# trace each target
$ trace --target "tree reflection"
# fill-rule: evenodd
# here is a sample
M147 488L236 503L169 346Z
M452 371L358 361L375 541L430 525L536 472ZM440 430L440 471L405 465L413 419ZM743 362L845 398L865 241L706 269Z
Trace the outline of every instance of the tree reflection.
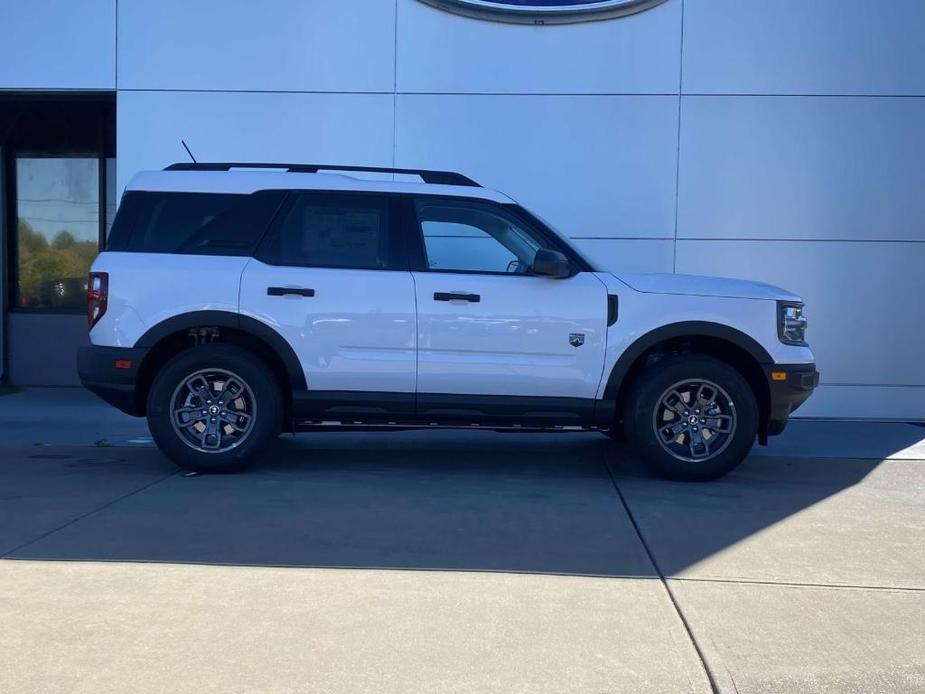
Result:
M18 223L18 302L20 307L80 310L84 308L86 297L87 275L90 267L99 250L97 241L78 240L70 231L62 229L53 235L50 242L45 235L34 230L28 222L20 219Z

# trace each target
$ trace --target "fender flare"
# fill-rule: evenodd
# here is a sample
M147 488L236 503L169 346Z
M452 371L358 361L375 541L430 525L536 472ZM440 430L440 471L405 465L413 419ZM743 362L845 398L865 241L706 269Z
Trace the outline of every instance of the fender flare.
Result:
M230 311L218 310L207 310L180 314L166 319L147 330L136 342L135 347L150 349L167 336L183 330L199 327L227 327L247 333L263 342L271 348L282 362L293 390L308 390L305 375L298 357L286 339L270 326L256 319Z
M640 337L623 351L611 371L604 392L604 399L615 401L625 378L634 362L642 355L657 344L666 340L685 337L708 337L721 339L737 346L752 356L758 364L772 364L774 360L765 348L753 338L740 330L718 323L702 321L684 321L658 327Z

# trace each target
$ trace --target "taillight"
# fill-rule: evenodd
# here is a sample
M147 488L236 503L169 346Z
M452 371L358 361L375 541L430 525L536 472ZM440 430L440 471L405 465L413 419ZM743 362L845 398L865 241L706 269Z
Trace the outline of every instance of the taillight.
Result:
M87 294L87 310L88 328L92 329L105 313L107 308L108 296L108 273L104 272L91 272L89 276Z

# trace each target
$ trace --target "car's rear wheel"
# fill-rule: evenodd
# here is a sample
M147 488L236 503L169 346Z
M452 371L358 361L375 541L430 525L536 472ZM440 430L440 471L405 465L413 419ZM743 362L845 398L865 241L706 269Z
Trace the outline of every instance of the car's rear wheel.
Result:
M715 479L729 472L742 462L754 444L758 423L758 411L754 395L748 383L738 371L723 362L709 356L690 354L667 358L646 369L634 383L627 400L624 418L626 437L630 444L659 475L672 479L702 481Z
M208 344L184 351L169 361L156 376L149 394L147 407L149 428L158 447L181 468L204 473L222 473L240 471L259 457L279 433L283 410L280 388L270 369L255 355L239 347L222 344Z

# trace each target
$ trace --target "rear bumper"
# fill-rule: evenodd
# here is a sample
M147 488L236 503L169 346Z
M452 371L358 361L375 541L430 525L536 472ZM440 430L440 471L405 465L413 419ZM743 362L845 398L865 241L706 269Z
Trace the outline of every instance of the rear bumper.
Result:
M145 348L106 347L92 345L80 348L78 355L78 373L83 386L116 408L130 415L139 416L143 415L143 407L136 399L136 381L140 365L149 350Z
M770 398L766 435L772 436L782 433L791 414L799 408L810 396L819 383L819 373L816 369L815 364L772 364L764 367L769 386ZM786 374L785 378L776 381L772 374Z

